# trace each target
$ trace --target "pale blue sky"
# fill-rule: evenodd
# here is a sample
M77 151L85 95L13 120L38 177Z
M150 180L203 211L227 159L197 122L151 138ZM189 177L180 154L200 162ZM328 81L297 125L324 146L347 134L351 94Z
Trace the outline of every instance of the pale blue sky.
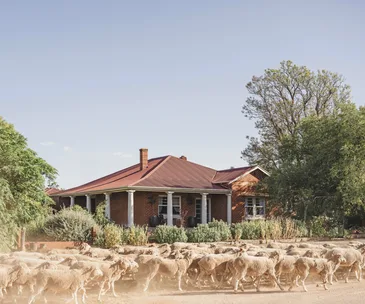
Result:
M170 154L177 156L184 154L192 161L218 169L245 166L240 153L247 143L245 136L256 134L252 121L247 120L240 111L247 94L245 85L253 75L262 75L264 68L277 68L281 60L290 60L313 69L328 69L343 74L352 87L354 100L359 105L364 104L365 90L364 80L365 62L365 1L217 1L213 0L155 1L47 1L1 1L0 9L0 114L28 138L30 146L59 171L58 181L61 187L66 188L80 184L139 162L139 147L149 148L150 158Z

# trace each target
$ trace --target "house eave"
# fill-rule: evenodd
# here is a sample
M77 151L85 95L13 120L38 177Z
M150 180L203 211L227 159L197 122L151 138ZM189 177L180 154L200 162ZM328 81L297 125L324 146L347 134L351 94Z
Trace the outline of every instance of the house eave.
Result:
M220 189L198 188L190 188L168 187L158 187L136 186L131 186L129 187L125 187L113 188L102 190L78 192L73 192L75 193L69 192L64 194L58 195L53 195L56 196L66 197L73 196L96 195L97 194L111 193L124 192L130 190L145 192L167 192L172 191L170 192L187 193L197 193L220 194L230 194L233 192L229 189Z

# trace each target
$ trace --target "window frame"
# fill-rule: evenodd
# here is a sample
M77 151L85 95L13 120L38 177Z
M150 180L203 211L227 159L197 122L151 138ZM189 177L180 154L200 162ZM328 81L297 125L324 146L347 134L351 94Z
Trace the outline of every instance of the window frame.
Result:
M245 201L244 199L245 205L244 204L245 211L245 219L260 219L265 218L266 214L266 199L263 197L256 197L248 196L250 197L245 197ZM252 215L249 215L247 211L248 207L248 200L251 199L252 199L252 206L249 207L253 209ZM263 210L262 214L258 214L258 209L259 209ZM258 207L257 203L257 201L260 205ZM261 202L263 202L263 205L261 205Z
M173 208L174 206L174 198L178 198L179 200L179 214L174 214L173 212L173 219L181 219L181 196L179 195L173 195L172 198ZM158 198L158 216L160 216L160 214L162 214L165 220L167 217L167 213L161 213L160 212L160 206L167 206L165 205L160 204L161 200L161 199L166 198L166 202L167 200L167 195L159 195Z

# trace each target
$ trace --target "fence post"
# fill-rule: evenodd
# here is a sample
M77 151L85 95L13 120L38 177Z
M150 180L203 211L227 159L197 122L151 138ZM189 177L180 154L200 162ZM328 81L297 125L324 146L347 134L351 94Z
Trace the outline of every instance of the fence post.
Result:
M95 227L92 227L91 230L91 245L93 245L96 237L96 231Z
M25 251L25 244L26 232L26 228L24 227L21 228L20 237L20 249L21 251Z

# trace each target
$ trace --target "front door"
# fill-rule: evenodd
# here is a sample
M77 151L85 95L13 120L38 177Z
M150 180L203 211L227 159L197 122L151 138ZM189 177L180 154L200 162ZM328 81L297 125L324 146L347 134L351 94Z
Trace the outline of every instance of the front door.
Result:
M202 223L202 217L201 219L202 211L202 199L200 198L196 198L195 202L196 208L196 219L198 224ZM211 199L209 198L207 198L207 222L210 222L211 220Z

